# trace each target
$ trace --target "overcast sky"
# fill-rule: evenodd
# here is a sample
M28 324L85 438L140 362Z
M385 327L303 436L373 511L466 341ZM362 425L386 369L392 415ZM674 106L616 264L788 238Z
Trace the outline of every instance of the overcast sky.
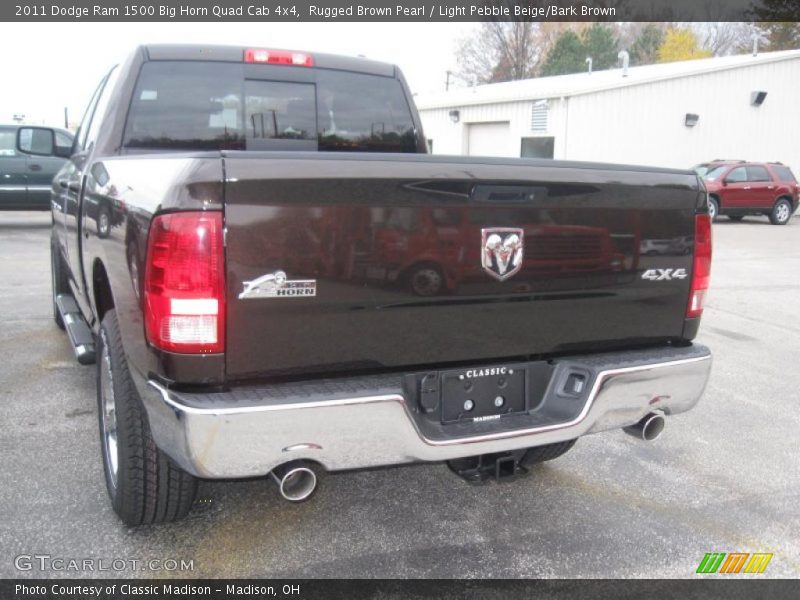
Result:
M25 113L28 122L62 127L64 106L68 108L70 122L78 122L91 94L102 76L114 64L122 60L134 46L144 43L202 43L268 47L315 51L366 57L398 64L403 71L413 92L444 90L445 72L455 67L455 50L458 39L476 29L475 23L97 23L73 23L0 23L0 48L3 82L0 94L0 123L10 123L14 114Z

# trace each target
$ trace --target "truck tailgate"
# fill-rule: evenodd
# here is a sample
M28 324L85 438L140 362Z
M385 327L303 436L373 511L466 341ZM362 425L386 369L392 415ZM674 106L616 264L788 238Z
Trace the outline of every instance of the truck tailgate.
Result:
M229 152L224 155L227 286L227 374L230 379L494 361L662 343L681 339L690 285L695 212L705 198L692 172L562 162L403 155Z

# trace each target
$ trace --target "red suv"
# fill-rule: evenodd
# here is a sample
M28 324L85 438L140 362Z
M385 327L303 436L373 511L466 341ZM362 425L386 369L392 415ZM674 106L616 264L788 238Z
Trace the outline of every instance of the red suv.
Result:
M771 223L777 225L786 225L798 206L798 183L790 168L780 163L754 163L742 161L717 161L702 165L706 173L701 173L708 192L709 212L713 219L720 215L725 215L736 222L748 215L764 215L769 216Z

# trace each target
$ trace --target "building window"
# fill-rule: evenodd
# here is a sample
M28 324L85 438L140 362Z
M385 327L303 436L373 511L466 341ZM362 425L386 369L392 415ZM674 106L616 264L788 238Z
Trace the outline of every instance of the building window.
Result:
M521 139L521 147L520 156L524 158L545 158L552 159L554 155L554 137L527 137Z
M546 132L548 123L548 104L546 100L542 100L534 103L532 107L531 130L537 132Z

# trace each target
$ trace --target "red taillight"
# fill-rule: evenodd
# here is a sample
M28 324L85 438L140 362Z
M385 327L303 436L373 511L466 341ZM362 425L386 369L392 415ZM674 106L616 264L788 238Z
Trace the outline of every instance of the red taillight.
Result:
M148 341L158 348L172 352L196 354L225 352L225 297L223 223L221 212L182 212L156 216L152 221L149 234L144 287L145 327Z
M309 53L278 50L250 48L245 50L244 61L248 63L273 64L277 65L314 67L313 57Z
M702 315L706 295L709 285L712 254L712 230L710 217L706 214L695 215L695 247L689 303L686 314L687 318L696 318Z

